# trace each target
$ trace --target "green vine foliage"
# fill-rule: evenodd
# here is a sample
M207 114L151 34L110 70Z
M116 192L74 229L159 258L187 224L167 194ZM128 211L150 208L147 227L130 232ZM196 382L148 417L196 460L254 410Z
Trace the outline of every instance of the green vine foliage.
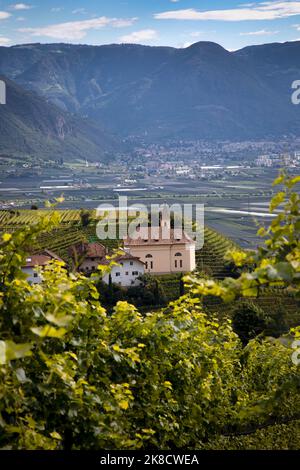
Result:
M252 273L243 273L239 279L228 279L221 283L192 277L188 279L189 289L187 294L161 311L141 315L135 307L125 302L119 302L110 316L101 305L101 293L97 292L98 275L87 278L80 274L68 273L62 263L55 261L42 270L43 284L30 286L22 271L28 247L32 247L41 231L47 231L59 222L54 211L43 217L32 227L3 236L0 249L0 447L6 449L137 449L149 447L163 449L194 449L217 448L250 447L258 441L260 446L278 448L278 435L275 443L270 430L275 426L283 432L283 446L287 447L285 429L300 417L299 388L299 368L291 359L293 351L291 343L300 333L295 329L285 338L252 339L245 348L227 320L221 324L203 314L202 297L208 294L219 295L226 300L252 293L262 285L277 283L299 294L299 196L292 191L295 182L285 178L287 201L283 212L267 231L269 237L263 249L248 255L233 253L232 257L236 262L257 263ZM299 429L291 445L300 444Z

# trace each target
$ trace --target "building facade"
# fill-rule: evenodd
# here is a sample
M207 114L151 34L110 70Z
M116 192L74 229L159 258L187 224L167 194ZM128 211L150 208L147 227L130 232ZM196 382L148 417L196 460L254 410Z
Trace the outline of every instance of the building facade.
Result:
M196 269L196 255L195 250L196 244L183 230L173 229L171 228L169 215L163 211L160 226L156 227L141 228L139 236L133 238L128 236L124 240L124 247L133 256L140 259L145 265L145 272L152 274L159 274L182 273L191 272Z
M105 275L102 280L107 284L111 282L118 285L125 287L137 286L141 284L139 279L145 272L145 266L143 262L139 259L129 254L124 254L116 259L115 262L118 263L118 266L114 265L111 270L110 274Z
M72 258L74 267L79 271L83 273L89 274L96 271L99 265L102 264L105 259L107 252L106 248L101 244L96 242L92 243L81 242L75 245L70 248L69 253Z
M22 271L27 275L27 279L29 283L34 284L40 284L42 281L42 276L38 273L37 268L43 268L52 261L55 260L62 262L62 260L54 253L48 250L44 250L38 254L29 255L26 259L26 264L22 267Z

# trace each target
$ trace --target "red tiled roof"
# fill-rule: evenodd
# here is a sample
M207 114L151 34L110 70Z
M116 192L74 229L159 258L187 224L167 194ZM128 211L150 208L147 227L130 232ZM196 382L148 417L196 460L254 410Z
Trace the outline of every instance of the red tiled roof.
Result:
M53 252L47 249L42 250L39 254L49 256L51 259L56 260L62 262L64 261L57 255Z
M102 260L101 258L100 264L103 265L108 265L113 261L117 263L122 263L120 262L128 260L131 261L137 261L144 265L145 263L138 257L136 257L128 253L126 253L117 257L112 260L105 257Z
M69 248L69 252L73 257L76 254L85 258L101 258L105 256L106 252L106 248L101 244L96 242L92 243L81 242L74 245Z
M30 254L27 255L25 267L29 267L44 266L53 260L63 262L63 261L60 257L50 250L45 249L36 253Z
M141 259L128 253L121 255L118 257L117 257L115 261L119 263L123 261L129 260L130 261L137 261L141 263L141 264L145 264Z
M32 268L39 266L44 266L48 264L51 260L52 258L48 256L44 255L40 254L42 255L32 255L27 257L26 259L26 263L25 267Z
M85 255L86 253L86 257L95 258L102 258L106 253L106 248L101 244L96 242L94 243L89 243L86 248Z

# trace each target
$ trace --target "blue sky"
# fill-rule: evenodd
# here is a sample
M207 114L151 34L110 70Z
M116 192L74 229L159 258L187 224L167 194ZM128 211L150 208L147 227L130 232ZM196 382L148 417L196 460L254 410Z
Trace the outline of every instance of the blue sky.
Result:
M250 44L273 42L300 40L300 1L262 0L229 0L108 0L35 0L31 2L17 3L5 0L0 0L0 45L8 46L14 44L38 42L62 42L100 45L111 43L137 43L151 45L167 45L177 47L186 47L194 42L205 40L217 42L229 50L235 50Z

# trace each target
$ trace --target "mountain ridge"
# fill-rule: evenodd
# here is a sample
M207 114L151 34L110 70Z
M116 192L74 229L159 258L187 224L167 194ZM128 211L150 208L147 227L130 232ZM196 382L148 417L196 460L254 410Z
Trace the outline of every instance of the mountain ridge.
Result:
M0 154L16 156L25 156L32 155L47 159L60 159L73 160L87 158L100 161L112 156L113 152L122 148L121 143L98 126L77 116L73 116L63 111L31 91L25 90L18 85L2 76L0 76L6 82L7 94L7 104L0 107Z
M236 51L228 51L218 44L208 41L201 41L183 49L164 46L147 46L132 44L113 44L97 46L57 43L42 44L38 43L0 48L0 73L4 74L24 88L34 92L64 111L86 117L98 124L105 123L105 127L122 138L133 137L157 141L169 139L244 140L279 138L283 136L296 137L300 132L300 110L291 103L291 83L300 78L300 66L297 59L300 55L300 42L272 43L256 46L249 46Z

